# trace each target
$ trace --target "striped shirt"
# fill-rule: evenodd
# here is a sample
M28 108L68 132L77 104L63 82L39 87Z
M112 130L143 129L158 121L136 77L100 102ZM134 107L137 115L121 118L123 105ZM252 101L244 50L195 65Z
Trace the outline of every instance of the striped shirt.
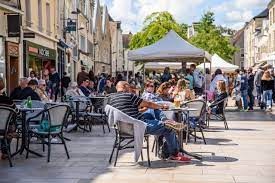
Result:
M138 96L134 94L130 93L125 93L119 92L110 95L110 102L109 104L114 107L128 115L136 119L140 120L144 120L143 115L139 110L138 108L141 103L143 100Z

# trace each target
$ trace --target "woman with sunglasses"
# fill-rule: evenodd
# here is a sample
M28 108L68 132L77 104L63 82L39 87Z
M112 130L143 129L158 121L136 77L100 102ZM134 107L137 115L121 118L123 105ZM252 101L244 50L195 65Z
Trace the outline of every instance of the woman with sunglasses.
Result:
M42 101L48 102L49 100L48 93L47 95L46 88L46 81L44 80L39 80L38 82L38 86L35 91L36 91L37 95L38 94Z
M146 83L145 88L145 90L143 94L142 93L142 98L149 101L155 102L159 101L159 97L155 94L155 88L154 81L150 80L149 79Z
M169 92L171 88L171 84L169 82L165 82L161 84L157 90L157 92L156 92L158 97L162 99L162 101L168 101L173 102L173 101L172 97L171 97Z

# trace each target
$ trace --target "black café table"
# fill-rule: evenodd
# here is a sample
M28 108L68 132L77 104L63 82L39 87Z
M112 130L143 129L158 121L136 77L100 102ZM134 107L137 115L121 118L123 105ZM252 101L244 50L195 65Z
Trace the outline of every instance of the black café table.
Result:
M30 108L24 107L20 105L17 105L18 110L21 112L22 118L22 142L19 150L13 154L11 155L14 156L19 153L22 154L24 151L25 150L40 157L42 157L44 156L40 154L29 149L28 149L27 145L29 144L27 143L28 137L28 131L29 127L27 123L27 113L37 111L41 111L45 109L43 108Z

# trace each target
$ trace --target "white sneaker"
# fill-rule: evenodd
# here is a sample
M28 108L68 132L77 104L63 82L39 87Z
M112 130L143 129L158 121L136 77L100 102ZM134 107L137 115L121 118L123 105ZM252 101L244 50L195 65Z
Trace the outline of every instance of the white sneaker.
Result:
M69 132L77 126L77 124L69 124L66 129L66 132Z
M58 139L56 138L52 138L51 141L51 143L57 143L58 141Z

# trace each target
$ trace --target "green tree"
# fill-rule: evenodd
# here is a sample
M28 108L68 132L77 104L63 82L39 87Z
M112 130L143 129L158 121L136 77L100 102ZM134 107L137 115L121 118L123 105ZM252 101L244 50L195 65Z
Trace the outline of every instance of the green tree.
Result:
M214 13L212 12L206 12L202 17L197 28L197 34L190 39L189 41L196 46L201 48L207 51L211 54L217 54L226 60L231 60L233 55L237 49L233 46L232 46L228 37L223 36L223 35L220 28L216 27L214 23L215 22Z
M169 12L165 11L166 12L157 12L153 13L145 18L144 25L143 29L132 37L130 44L130 49L135 49L150 45L156 42L165 36L170 30L174 30L176 32L182 37L186 40L187 34L187 25L185 24L178 24L175 20L174 18Z

